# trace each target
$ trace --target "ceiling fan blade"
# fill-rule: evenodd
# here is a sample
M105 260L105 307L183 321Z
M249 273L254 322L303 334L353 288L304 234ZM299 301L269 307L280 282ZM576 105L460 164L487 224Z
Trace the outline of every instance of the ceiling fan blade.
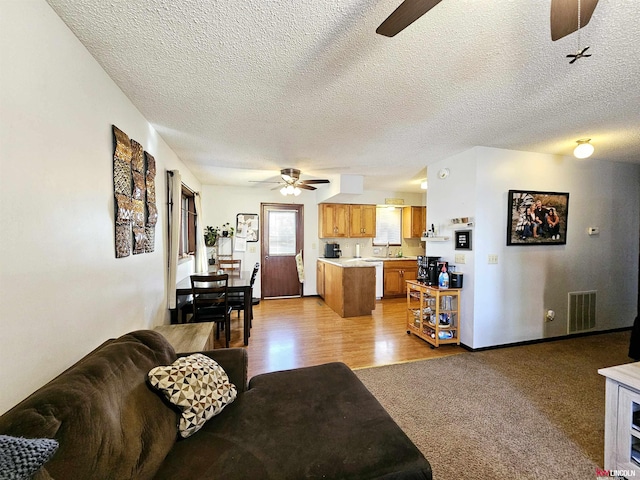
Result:
M327 179L312 179L310 180L305 180L299 181L298 185L299 184L305 184L309 185L310 184L327 184L331 182Z
M311 185L306 185L302 183L299 183L295 185L297 186L297 187L302 189L309 190L316 190L316 187L310 186Z
M551 21L551 39L555 41L578 30L578 0L552 0L550 17ZM580 24L581 28L588 24L599 0L580 0Z
M389 37L392 37L407 27L438 4L442 0L404 0L390 16L377 28L376 33Z

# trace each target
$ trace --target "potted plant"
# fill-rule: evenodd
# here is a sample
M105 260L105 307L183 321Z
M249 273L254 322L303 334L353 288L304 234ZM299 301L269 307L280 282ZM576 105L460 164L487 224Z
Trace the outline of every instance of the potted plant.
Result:
M206 226L204 236L206 246L211 247L215 246L217 239L219 235L220 231L219 227Z
M223 237L233 237L234 233L234 227L229 224L231 223L227 222L223 224L221 228Z

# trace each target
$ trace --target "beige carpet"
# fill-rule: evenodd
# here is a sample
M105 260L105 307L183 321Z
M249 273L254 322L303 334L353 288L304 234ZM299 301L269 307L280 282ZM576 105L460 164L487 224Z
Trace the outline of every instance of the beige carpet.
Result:
M515 479L548 480L571 479L582 480L596 478L596 468L603 468L604 438L604 378L596 373L599 368L631 362L627 355L630 332L624 331L515 347L504 348L395 365L357 370L356 373L433 465L434 480L474 479L511 480Z

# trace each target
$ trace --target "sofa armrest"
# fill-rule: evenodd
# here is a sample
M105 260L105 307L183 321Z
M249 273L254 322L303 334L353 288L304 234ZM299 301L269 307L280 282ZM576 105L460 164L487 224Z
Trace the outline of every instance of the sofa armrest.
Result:
M215 360L225 371L230 379L231 383L235 384L239 393L246 391L247 387L248 354L244 348L226 348L207 351L199 352ZM178 357L188 356L191 353L179 353Z

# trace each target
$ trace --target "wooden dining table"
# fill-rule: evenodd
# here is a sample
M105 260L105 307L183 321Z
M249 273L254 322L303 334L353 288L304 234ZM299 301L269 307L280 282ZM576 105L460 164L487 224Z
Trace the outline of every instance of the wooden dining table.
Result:
M251 279L252 271L242 271L237 275L229 275L228 279L227 290L228 293L239 292L243 292L244 302L243 314L244 320L244 346L248 345L250 333L250 322L252 295ZM171 324L178 323L178 316L180 305L184 303L184 299L192 294L190 277L186 277L177 283L176 288L177 309L170 309L171 315ZM216 275L216 272L209 272L209 275ZM183 301L181 302L181 296Z

